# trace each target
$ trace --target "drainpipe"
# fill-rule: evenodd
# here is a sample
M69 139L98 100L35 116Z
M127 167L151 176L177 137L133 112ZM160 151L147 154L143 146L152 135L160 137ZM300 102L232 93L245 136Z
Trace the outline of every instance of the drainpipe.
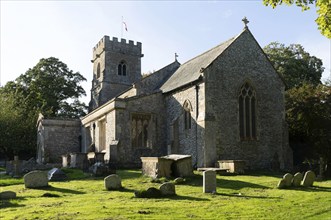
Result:
M195 165L197 168L198 164L198 157L199 159L198 153L199 155L198 148L198 123L197 119L198 121L199 109L199 85L197 85L195 86L196 92L196 119L195 117L196 123L196 134L195 138L196 144L196 158Z

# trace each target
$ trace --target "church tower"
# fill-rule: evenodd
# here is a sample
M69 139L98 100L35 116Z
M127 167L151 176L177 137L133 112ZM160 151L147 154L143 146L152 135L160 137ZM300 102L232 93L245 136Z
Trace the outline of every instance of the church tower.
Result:
M109 36L104 36L93 49L93 58L91 61L93 64L93 76L91 94L91 100L89 104L89 112L115 97L130 87L135 82L141 80L141 57L143 57L142 50L142 45L139 41L135 44L131 40L127 43L125 39L123 39L119 42L117 38L109 39Z

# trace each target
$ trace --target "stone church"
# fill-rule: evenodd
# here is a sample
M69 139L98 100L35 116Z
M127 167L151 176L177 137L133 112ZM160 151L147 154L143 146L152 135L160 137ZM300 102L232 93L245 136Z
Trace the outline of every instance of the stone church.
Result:
M285 83L275 69L246 25L241 33L182 64L176 61L147 76L141 76L142 44L115 38L103 37L93 49L93 76L89 112L86 116L75 122L63 122L56 130L54 126L56 119L53 123L42 118L38 121L38 150L40 159L46 151L52 156L52 150L58 154L65 153L60 146L48 147L47 142L55 131L75 128L75 132L67 132L69 144L64 144L72 151L88 152L92 145L96 152L105 152L105 160L121 167L141 167L140 157L159 156L170 154L179 154L192 155L193 167L214 167L217 160L245 160L248 167L253 169L288 168L292 167L292 153L288 143L288 134L285 119L284 93Z

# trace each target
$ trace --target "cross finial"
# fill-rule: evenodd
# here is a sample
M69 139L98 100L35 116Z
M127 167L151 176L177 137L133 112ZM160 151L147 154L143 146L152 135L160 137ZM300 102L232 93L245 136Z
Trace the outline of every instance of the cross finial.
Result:
M177 61L178 54L176 52L175 55L175 61Z
M244 28L248 28L247 24L249 23L249 22L245 16L242 20L245 26Z

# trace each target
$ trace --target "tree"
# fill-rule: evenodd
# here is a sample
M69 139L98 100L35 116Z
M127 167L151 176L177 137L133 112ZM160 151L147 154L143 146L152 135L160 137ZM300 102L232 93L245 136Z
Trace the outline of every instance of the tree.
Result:
M85 90L78 84L82 81L87 80L80 74L68 69L67 65L55 58L51 57L46 59L41 59L38 64L24 74L20 75L15 81L8 82L4 87L0 89L0 151L11 157L14 154L23 154L27 152L31 154L35 155L36 145L36 123L39 112L48 117L57 117L76 118L85 115L87 108L85 104L79 101L80 96L85 95Z
M269 59L274 66L277 71L284 79L288 88L298 87L306 82L315 85L317 85L321 83L320 79L324 70L322 60L314 56L312 56L307 52L304 49L300 44L293 44L286 46L277 42L273 42L263 48Z
M15 155L23 154L28 156L32 156L31 153L35 151L36 141L35 143L36 131L36 124L34 112L27 113L21 109L16 104L14 94L3 93L3 89L0 88L0 151L2 155L11 158Z
M317 86L310 84L304 84L300 87L291 89L287 92L286 103L286 107L287 121L289 125L290 137L295 151L301 151L301 156L311 161L311 159L324 161L326 164L331 161L331 112L330 114L331 106L331 85L325 85L321 84ZM305 149L298 149L298 143L305 143L308 147Z
M57 58L52 57L40 60L37 65L30 69L24 74L20 75L14 82L9 82L5 85L4 90L9 93L16 93L16 101L22 108L26 108L27 111L41 112L45 117L54 117L58 116L63 117L79 117L85 115L86 109L85 104L79 101L79 97L86 94L83 88L78 84L82 81L87 80L80 74L68 69L67 65L57 59Z
M310 9L310 5L315 5L317 9L318 18L315 20L321 33L328 38L331 39L331 4L329 0L277 0L263 0L263 4L267 6L271 5L272 7L273 8L284 3L288 5L292 5L294 3L299 7L301 7L303 11L308 10Z

